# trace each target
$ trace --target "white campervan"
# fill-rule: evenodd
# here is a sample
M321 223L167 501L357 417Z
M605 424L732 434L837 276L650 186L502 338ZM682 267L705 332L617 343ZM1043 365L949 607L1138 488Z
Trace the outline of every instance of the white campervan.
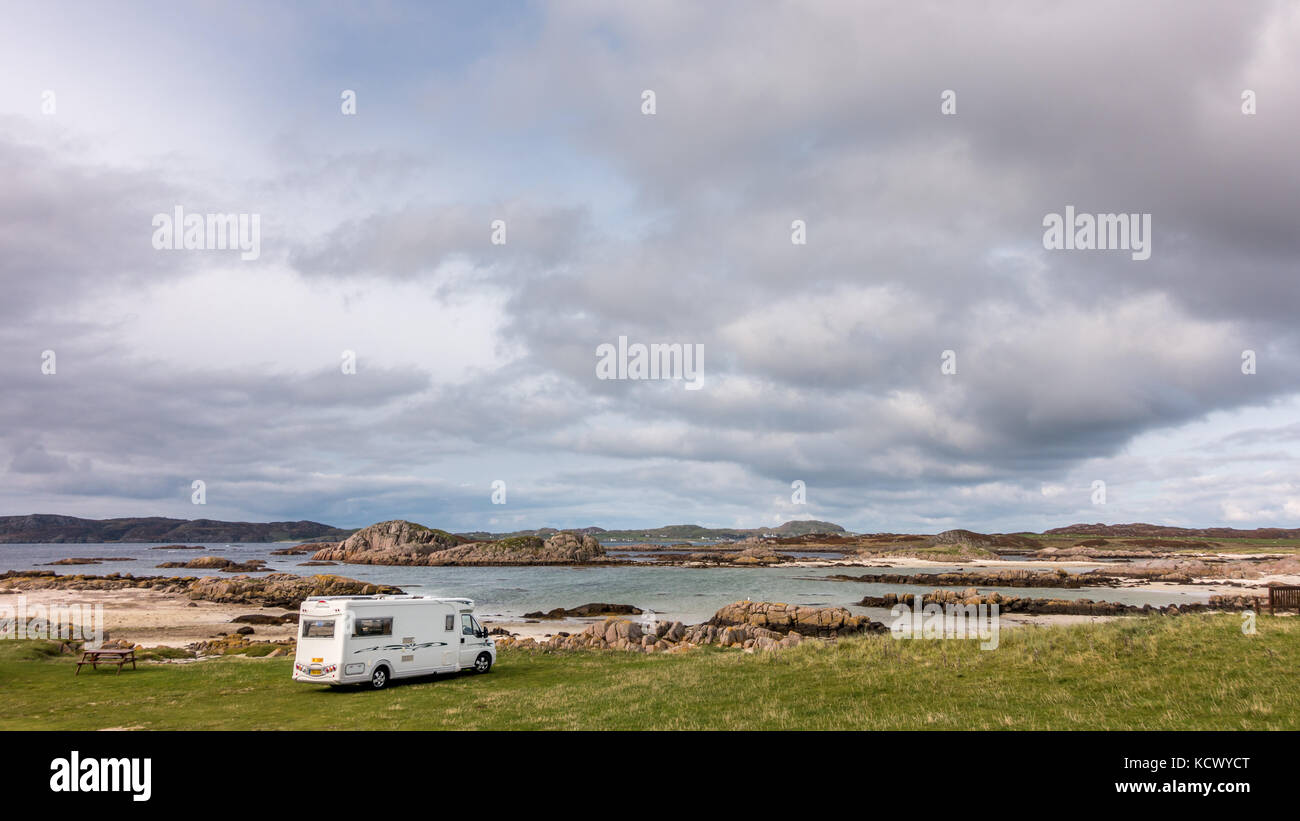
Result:
M294 681L334 684L369 683L374 689L382 689L391 679L469 669L486 674L496 661L495 643L473 615L473 600L412 595L376 595L372 596L336 596L304 600L300 610L299 634L293 676Z

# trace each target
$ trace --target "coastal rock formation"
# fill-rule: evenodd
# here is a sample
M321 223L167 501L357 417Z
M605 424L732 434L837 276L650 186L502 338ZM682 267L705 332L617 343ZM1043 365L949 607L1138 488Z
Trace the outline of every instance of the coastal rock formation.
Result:
M184 562L165 562L156 566L161 569L177 568L190 569L216 569L225 572L268 572L264 560L254 559L241 563L224 557L210 556L203 556Z
M691 553L686 557L689 562L696 563L725 565L758 566L775 564L789 559L780 555L771 544L755 539L748 539L738 544L746 545L742 549L730 551L708 551ZM670 562L672 557L665 557Z
M760 542L760 543L750 545L729 557L732 563L743 565L754 565L773 564L783 561L783 557L769 544Z
M1034 540L1020 534L982 534L963 529L954 529L937 534L929 540L932 546L945 546L956 547L962 552L971 552L977 554L1002 550L1022 551L1035 549L1039 545Z
M1106 616L1161 612L1161 609L1146 605L1141 607L1110 602L1100 602L1087 599L1067 600L1009 596L996 592L981 594L972 588L964 591L938 590L921 595L923 605L936 604L941 605L997 605L1000 612L1013 612L1029 614L1076 615ZM915 594L899 593L889 593L878 597L864 597L857 605L864 607L892 608L898 602L911 607L915 600Z
M271 551L271 555L295 556L313 553L319 550L336 546L339 543L333 542L311 542L290 547L278 549Z
M1259 609L1266 605L1266 600L1250 596L1212 596L1208 604L1192 603L1159 607L1146 604L1141 606L1087 599L1066 600L1008 596L995 591L983 595L971 588L964 591L938 590L922 595L922 604L998 605L999 611L1041 615L1079 615L1102 616L1153 614L1173 615L1198 611ZM888 593L879 597L866 597L857 604L863 607L891 608L899 603L911 606L915 599L913 594Z
M465 543L463 538L450 533L403 520L391 520L372 525L356 532L339 544L317 550L312 556L313 560L366 564L397 565L425 565L432 554Z
M238 616L232 619L232 623L261 625L275 625L291 623L297 624L299 621L299 613L288 613L281 615L276 615L260 613L248 614Z
M498 647L511 647L561 650L602 649L648 653L659 652L677 652L707 644L751 650L767 650L795 646L805 639L796 632L785 633L749 625L719 627L707 624L688 627L679 621L663 621L648 625L625 619L611 618L594 624L575 634L560 634L540 642L530 637L520 639L509 637L496 639Z
M191 643L185 649L198 658L225 655L242 655L254 657L283 657L293 651L296 645L294 639L283 639L275 641L252 641L247 634L234 633L229 635L220 636L206 641Z
M230 578L208 577L195 580L186 595L192 599L228 603L255 604L267 607L297 609L304 599L312 597L355 595L399 594L402 590L389 585L378 585L335 575L316 575L305 577L284 573L274 573L264 577L235 576Z
M74 557L70 558L66 558L46 563L47 566L95 565L105 562L120 562L135 561L135 558L123 557Z
M565 555L572 556L575 561L585 561L594 559L605 555L604 551L599 542L595 537L589 534L581 534L573 532L559 532L545 541L543 548L546 552L556 555Z
M984 548L992 545L993 537L963 529L954 529L939 533L930 540L933 545L953 545L965 547L973 547Z
M170 577L152 576L136 577L130 574L113 573L104 576L76 575L59 575L52 571L35 570L25 571L10 570L0 575L0 590L15 591L50 589L91 590L108 590L132 588L146 588L172 594L188 593L190 585L197 581L197 577Z
M860 537L844 534L841 528L840 533L809 533L791 536L783 536L763 537L763 542L767 544L791 547L814 547L819 550L834 550L839 547L844 552L852 552L860 542Z
M833 638L838 636L871 631L876 623L867 618L854 615L844 607L815 607L766 602L742 601L728 605L717 611L707 625L721 627L744 625L782 632L795 632L803 635Z
M839 574L825 577L830 580L872 583L952 586L1077 588L1087 586L1113 586L1120 580L1113 577L1091 573L1070 574L1063 570L1045 572L1015 569L983 573L977 572L949 572L929 574L865 574L856 576Z
M466 543L462 537L403 521L394 521L377 524L358 532L337 546L316 551L312 558L319 561L333 561L362 564L439 566L578 564L590 563L604 560L605 552L596 539L588 534L560 532L546 539L535 536L517 536L494 541Z
M1243 557L1230 559L1219 557L1179 558L1156 558L1107 568L1106 573L1114 576L1144 580L1148 582L1201 583L1206 579L1257 579L1273 575L1287 575L1300 574L1300 556L1292 555L1279 557Z
M688 626L679 621L657 621L650 625L626 619L612 618L590 625L580 632L572 635L561 634L540 642L530 637L522 639L510 637L498 639L498 646L549 649L609 649L639 652L675 652L702 645L714 645L754 651L772 650L795 646L813 636L829 639L844 635L887 631L885 625L852 614L844 608L799 607L775 602L735 602L719 610L710 621L700 625Z
M545 540L535 537L513 537L491 542L479 542L445 550L433 557L429 564L459 566L585 564L605 561L605 551L592 535L561 532Z
M1058 561L1086 561L1094 559L1103 559L1110 560L1117 559L1150 558L1153 554L1148 550L1127 550L1120 548L1109 549L1098 546L1076 545L1068 548L1048 547L1035 550L1026 554L1030 558L1039 560Z
M633 615L640 615L644 611L631 605L621 604L595 603L588 603L571 609L555 608L546 612L537 611L524 614L523 619L559 619L564 618Z
M296 609L304 599L312 596L398 594L402 592L399 588L387 585L378 585L335 575L319 575L304 577L283 573L274 573L264 576L202 577L136 577L129 574L110 574L105 576L57 575L52 571L8 571L0 575L0 590L70 589L75 590L108 590L134 588L151 589L167 594L184 595L190 599Z

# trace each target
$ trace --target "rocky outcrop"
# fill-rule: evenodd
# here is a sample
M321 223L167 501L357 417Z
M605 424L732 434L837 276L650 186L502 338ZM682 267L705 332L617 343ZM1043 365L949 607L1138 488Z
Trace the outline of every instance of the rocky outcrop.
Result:
M25 571L11 571L0 574L0 590L15 591L50 589L91 590L110 590L132 588L154 589L164 593L179 594L188 592L191 584L197 581L196 577L170 577L154 576L136 577L130 574L114 573L102 576L78 575L59 575L52 571L37 570Z
M429 558L435 553L466 543L463 538L447 532L402 520L392 520L375 524L358 531L336 545L317 550L312 556L314 560L364 564L397 565L421 565L430 564Z
M299 613L288 613L279 615L260 613L239 615L233 619L231 623L259 625L276 625L292 623L296 625L299 621Z
M294 639L283 639L275 641L258 641L250 639L247 634L233 633L228 635L221 635L209 640L188 644L186 650L198 657L204 657L228 655L241 655L255 657L283 657L288 655L297 647Z
M241 573L256 572L270 572L263 560L253 559L246 562L237 562L224 557L210 556L203 556L184 562L165 562L156 566L161 569L175 568L192 569L214 569L226 572L237 572Z
M876 623L865 617L856 616L844 607L816 607L767 602L742 601L731 604L719 610L707 624L720 627L745 625L783 632L796 632L802 635L833 638L842 635L848 635L870 631Z
M994 539L990 536L963 529L954 529L939 533L930 540L933 545L950 545L982 548L991 546Z
M724 565L759 566L779 563L788 559L780 554L768 543L751 539L741 543L747 545L738 551L713 551L692 553L687 557L691 562Z
M552 555L572 558L576 561L585 561L603 557L605 553L598 540L592 535L564 531L547 538L543 545L543 550Z
M228 603L252 604L297 610L304 599L314 597L357 595L397 594L403 592L398 588L388 585L378 585L335 575L316 575L305 577L284 573L274 573L264 577L235 576L230 578L208 577L195 580L186 595L192 599Z
M105 562L124 562L135 561L135 558L123 557L70 557L46 563L49 566L93 565Z
M847 575L839 574L826 577L831 580L871 583L949 586L1016 587L1077 588L1087 586L1115 586L1119 580L1113 577L1089 573L1070 574L1063 570L1044 572L1016 569L983 573L977 572L951 572L928 574L879 574Z
M556 608L546 612L537 611L524 614L523 618L530 619L554 619L630 615L640 615L643 611L635 606L623 604L589 603L570 609Z
M309 554L324 549L336 546L338 542L312 542L279 549L271 551L271 555L293 556Z
M378 585L334 575L319 575L304 577L283 573L273 573L265 576L201 577L136 577L129 574L110 574L105 576L57 575L52 571L9 571L0 575L0 590L70 589L75 590L109 590L133 588L150 589L169 594L186 596L191 599L297 609L303 599L314 596L397 594L402 590L388 585Z
M1059 561L1086 561L1096 559L1112 560L1117 559L1149 558L1153 555L1151 551L1126 550L1118 548L1108 549L1098 546L1083 546L1077 545L1069 548L1048 547L1032 551L1026 554L1030 558L1038 560Z
M513 537L496 541L474 543L444 551L432 558L429 564L455 566L568 565L598 563L605 560L605 552L597 540L590 535L562 532L545 540L535 537Z
M800 557L797 551L782 553L778 546L779 540L749 537L744 540L703 550L699 546L685 545L637 545L621 546L622 549L634 549L646 551L644 558L653 558L658 564L690 567L711 566L738 567L759 567L798 561Z
M589 534L560 532L546 539L535 536L517 536L494 541L466 543L461 537L408 522L394 521L371 526L357 533L337 546L320 550L313 555L314 560L366 564L434 566L460 566L586 564L605 560L605 552L597 540Z
M561 634L540 642L530 637L521 639L510 637L496 639L498 647L534 648L548 650L581 650L585 649L618 650L646 653L663 652L678 652L708 644L751 650L769 650L795 646L806 639L800 634L793 632L784 633L748 625L720 627L706 624L688 627L679 621L662 621L649 625L626 619L611 618L594 624L575 634Z
M753 651L772 650L795 646L814 637L829 639L847 635L887 631L885 625L852 614L844 608L817 608L765 602L736 602L719 610L709 622L688 627L679 621L657 621L651 624L626 619L612 618L590 625L577 634L561 634L540 642L530 637L521 639L510 637L498 639L498 646L549 649L608 649L641 652L675 652L703 645L713 645Z

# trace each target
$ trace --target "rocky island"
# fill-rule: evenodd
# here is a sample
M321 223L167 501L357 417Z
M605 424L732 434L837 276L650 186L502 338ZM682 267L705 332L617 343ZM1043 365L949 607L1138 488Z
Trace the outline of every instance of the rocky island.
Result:
M360 564L429 566L558 565L590 564L608 561L605 552L595 537L588 534L562 531L544 539L538 536L515 536L493 541L471 541L465 537L403 520L391 520L363 528L336 545L323 548L311 555L313 560Z

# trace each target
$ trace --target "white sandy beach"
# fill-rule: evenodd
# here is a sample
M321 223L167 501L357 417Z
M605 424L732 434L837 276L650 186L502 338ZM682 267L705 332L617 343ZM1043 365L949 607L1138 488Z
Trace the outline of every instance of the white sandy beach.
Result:
M35 590L4 596L0 604L15 606L19 597L24 595L29 614L33 607L54 605L103 606L103 620L107 638L128 640L140 645L182 647L191 643L216 637L219 632L231 633L246 625L231 623L235 617L246 614L281 615L288 610L197 601L148 589L129 588L117 590ZM291 638L296 635L296 624L251 625L255 631L252 637L260 640Z

